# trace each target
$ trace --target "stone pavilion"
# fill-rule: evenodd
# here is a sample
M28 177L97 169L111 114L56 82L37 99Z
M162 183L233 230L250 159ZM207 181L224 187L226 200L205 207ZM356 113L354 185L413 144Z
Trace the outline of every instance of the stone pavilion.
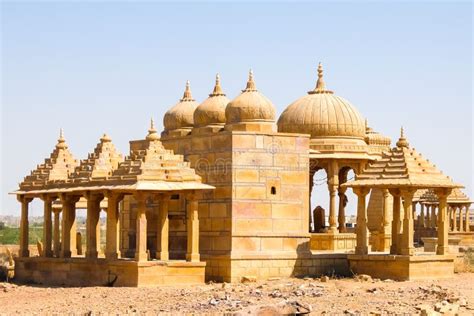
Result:
M390 139L369 127L366 118L348 101L327 88L321 63L315 87L289 105L277 119L274 104L258 88L251 70L244 89L233 99L227 98L218 75L208 98L201 103L194 99L187 81L183 97L163 115L164 129L159 136L152 121L145 139L130 141L130 153L124 158L115 148L109 136L105 135L86 159L76 160L70 152L62 133L51 156L28 175L14 193L21 205L21 235L19 256L15 260L16 279L22 282L77 285L141 286L177 283L200 283L206 280L237 282L250 278L319 276L325 274L349 275L354 271L391 279L413 279L427 277L449 277L454 271L453 258L448 252L448 205L452 208L453 229L469 234L469 198L457 206L449 204L450 195L463 196L460 187L409 146L403 134L393 149ZM34 199L42 199L44 206L44 222L43 251L39 257L30 257L28 247L28 226L29 204ZM314 175L323 169L327 175L326 183L329 205L311 210L311 197ZM419 222L437 238L437 253L414 253L414 236ZM356 229L348 229L346 221L347 191L349 187L358 195ZM77 239L76 209L87 209L86 237ZM437 207L438 212L425 220L424 210L415 224L414 204L419 202L424 207ZM105 245L100 243L100 213L106 217ZM458 222L456 210L462 206L464 210ZM328 211L328 226L324 227L324 210ZM356 174L353 182L348 176L349 172ZM425 196L428 191L432 196L429 201Z

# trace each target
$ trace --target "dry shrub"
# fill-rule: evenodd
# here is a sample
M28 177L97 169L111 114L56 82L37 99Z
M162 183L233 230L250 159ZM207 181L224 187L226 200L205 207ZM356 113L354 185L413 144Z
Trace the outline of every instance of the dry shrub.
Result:
M9 260L7 254L3 253L0 253L0 282L3 282L7 280L7 268L9 264Z
M472 248L468 248L468 249L464 251L464 255L461 260L456 260L455 263L455 272L474 272L474 249Z

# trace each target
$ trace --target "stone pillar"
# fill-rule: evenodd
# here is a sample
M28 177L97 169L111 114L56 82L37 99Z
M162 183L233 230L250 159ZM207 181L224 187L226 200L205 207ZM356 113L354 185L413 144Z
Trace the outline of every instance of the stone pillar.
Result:
M310 159L310 164L309 191L308 211L311 212L311 203L312 191L314 184L314 179L313 179L316 172L316 171L311 168L312 166L311 160ZM315 226L312 227L311 222L311 214L309 214L309 228L308 228L310 232L312 231L316 231ZM315 219L313 217L313 224Z
M53 236L54 234L53 247L53 252L55 257L59 257L60 255L61 246L60 241L60 211L58 208L57 210L53 210L54 214L54 221L53 226L54 224L54 229Z
M169 260L169 223L168 212L170 196L168 195L163 195L159 202L159 211L157 233L157 253L156 258L165 261Z
M338 229L340 233L345 233L346 231L345 211L345 207L347 203L347 198L345 194L346 190L346 188L342 188L340 186L338 190L339 202L338 225L339 223Z
M76 248L76 220L75 215L76 212L75 205L79 198L80 197L70 196L63 194L60 197L63 209L62 220L62 238L61 251L60 256L63 258L69 258L77 253Z
M358 196L357 213L356 239L355 253L361 255L368 254L368 239L367 218L366 197L370 190L369 188L353 188L354 193Z
M398 254L399 243L398 238L399 235L401 231L401 220L400 222L401 216L400 206L401 202L400 191L397 189L392 189L394 190L390 190L390 193L393 197L393 213L392 228L391 233L392 241L390 249L390 253L396 255L394 254Z
M443 255L448 254L449 250L448 243L448 231L447 206L447 198L451 191L447 189L439 189L434 192L437 194L439 202L438 217L438 240L437 255Z
M200 262L199 245L199 229L198 206L198 202L196 197L194 194L190 194L187 198L187 248L186 259L187 261L196 262Z
M457 206L453 206L452 208L453 212L453 232L457 232L458 231L458 227L457 214L458 208Z
M106 250L105 255L107 259L112 260L120 258L120 250L119 245L120 231L119 208L119 204L124 195L111 192L107 192L106 196L108 200L107 212L106 225Z
M464 222L463 207L461 204L459 207L459 213L460 211L459 218L459 230L460 232L464 232L465 231L464 228Z
M408 189L402 191L404 211L403 227L401 249L401 255L414 255L414 245L413 241L414 235L414 226L412 214L412 202L413 196L416 190L412 190Z
M436 208L437 208L436 204L432 204L431 207L431 226L432 228L436 228L437 226L437 221Z
M430 211L428 206L427 205L426 211L425 222L425 226L426 228L430 228L431 226L431 216Z
M426 224L425 218L424 207L422 203L421 205L420 212L420 216L418 224L418 226L423 228L424 226L425 228L425 222Z
M328 233L337 233L337 219L336 214L337 200L336 196L337 194L337 190L339 186L337 162L333 161L328 169L328 178L329 202L329 226Z
M466 232L470 232L470 209L469 211L470 204L468 204L464 207L466 207L466 213L465 224L466 228L465 230Z
M390 241L389 239L391 231L390 230L390 221L391 217L389 212L390 194L388 189L382 189L383 199L383 203L382 216L378 241L378 246L376 250L382 252L389 251L390 245Z
M43 241L44 245L43 256L46 257L52 257L53 252L52 251L52 217L51 219L52 213L52 203L53 199L49 196L45 194L41 198L44 204L44 213L43 236Z
M135 261L148 261L147 248L147 228L146 205L146 195L140 192L134 195L135 199L137 202L137 207L136 230L136 244Z
M76 247L77 255L82 256L83 252L82 253L83 248L82 241L82 234L79 232L77 232L76 235Z
M436 204L432 204L431 207L431 227L433 228L437 228L437 216L436 212L437 206Z
M21 208L20 231L20 242L19 257L29 257L29 222L28 218L29 208L29 204L32 200L32 198L29 198L22 195L17 195L17 199L21 204Z
M86 237L87 241L86 246L87 246L86 253L86 258L98 258L98 252L100 249L100 238L97 233L98 229L100 233L100 203L103 197L95 194L87 193L85 196L87 200L87 208L86 231Z

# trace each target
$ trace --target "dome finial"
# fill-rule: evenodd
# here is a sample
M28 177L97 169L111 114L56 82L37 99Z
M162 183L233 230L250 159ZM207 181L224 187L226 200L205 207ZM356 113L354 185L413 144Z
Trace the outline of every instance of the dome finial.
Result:
M190 87L190 81L188 80L187 79L186 84L185 91L183 95L183 98L179 101L194 101L194 98L193 100L192 95Z
M332 94L333 92L326 89L326 85L324 80L323 77L323 67L321 62L319 62L317 72L318 70L318 78L315 89L311 91L307 92L310 94L318 94L327 93Z
M105 132L102 137L101 136L100 140L102 143L107 142L111 142L111 139Z
M401 148L403 147L408 148L409 146L409 144L404 134L404 129L402 125L400 132L400 137L396 144L397 146L397 147Z
M155 125L154 120L155 119L151 118L150 123L150 127L148 131L148 135L146 137L147 140L155 140L159 139L157 132L156 128L155 130Z
M67 148L66 142L64 136L64 132L63 128L60 128L60 131L57 146L56 144L56 148Z
M254 82L253 72L251 68L249 71L248 81L246 87L246 89L242 91L244 92L257 91L255 81Z
M217 72L216 77L215 86L212 93L209 95L210 97L217 96L225 96L225 94L222 89L220 83L220 76Z

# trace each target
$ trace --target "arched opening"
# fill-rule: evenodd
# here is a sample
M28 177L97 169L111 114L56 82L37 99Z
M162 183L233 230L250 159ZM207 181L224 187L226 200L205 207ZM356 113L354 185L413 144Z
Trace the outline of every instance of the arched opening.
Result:
M324 232L324 231L328 225L327 215L329 201L328 198L327 178L327 174L326 169L320 168L315 170L311 175L310 188L310 226L309 228L311 232Z
M349 189L341 187L343 183L353 180L355 177L355 173L351 166L345 166L340 168L338 176L339 183L338 194L338 231L341 233L350 233L354 232L356 221L357 202L357 198L355 194Z

